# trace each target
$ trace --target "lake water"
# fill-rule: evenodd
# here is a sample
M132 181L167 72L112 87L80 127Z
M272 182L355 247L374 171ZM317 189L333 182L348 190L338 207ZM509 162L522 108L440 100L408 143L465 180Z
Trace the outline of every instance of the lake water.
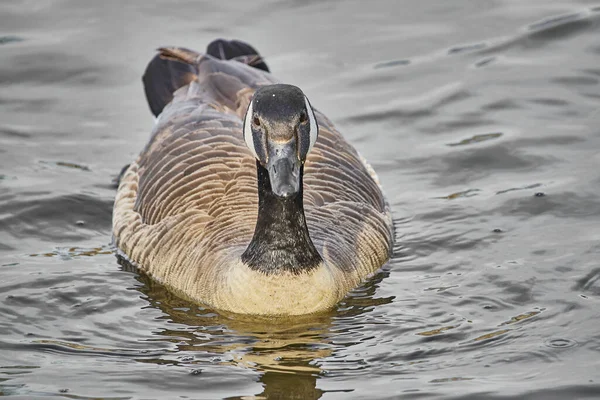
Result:
M3 0L0 4L0 396L24 399L214 399L218 398L373 399L599 399L600 395L600 3L587 1L516 0L248 1L157 1ZM142 90L141 76L156 47L175 44L201 50L215 37L243 39L259 49L278 79L301 86L316 107L325 112L377 170L393 210L397 235L393 258L374 278L352 293L332 313L281 324L223 315L180 300L153 283L118 264L111 248L112 178L144 147L153 124Z

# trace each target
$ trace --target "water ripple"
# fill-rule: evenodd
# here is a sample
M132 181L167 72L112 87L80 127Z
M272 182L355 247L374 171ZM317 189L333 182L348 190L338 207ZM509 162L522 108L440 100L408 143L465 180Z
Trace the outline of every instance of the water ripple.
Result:
M599 398L596 362L600 353L599 317L600 273L598 267L600 212L598 161L600 111L598 54L599 9L579 0L571 4L553 0L535 3L502 1L413 2L408 13L399 2L305 2L206 4L188 1L175 8L163 1L109 7L91 2L43 3L1 2L0 76L0 316L0 394L23 398L121 399L156 398L357 398L493 399ZM283 81L296 82L375 166L393 209L396 240L391 261L328 313L306 317L269 319L232 315L182 300L131 267L117 265L111 246L112 178L142 149L152 125L138 79L154 48L164 44L165 30L146 29L174 19L167 33L173 43L199 48L216 33L227 37L244 31Z

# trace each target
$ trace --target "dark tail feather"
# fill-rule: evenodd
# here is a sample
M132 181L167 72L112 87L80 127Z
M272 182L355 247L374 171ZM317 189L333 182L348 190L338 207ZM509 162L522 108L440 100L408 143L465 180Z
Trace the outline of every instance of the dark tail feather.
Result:
M143 76L143 81L146 97L153 115L158 116L166 105L172 101L174 92L197 78L196 63L200 55L192 50L172 47L159 49L160 53L153 58L148 65ZM261 70L269 72L268 67L256 50L248 44L237 40L216 39L207 46L207 54L216 58L226 60L234 59Z
M227 60L234 59L245 63L263 71L270 72L268 67L256 49L244 42L233 40L216 39L207 46L207 54L219 59Z
M173 98L173 92L185 85L189 83L196 78L196 71L194 66L189 64L165 58L162 54L158 54L149 63L142 78L146 96L149 106L153 114L157 116L161 113L163 109Z

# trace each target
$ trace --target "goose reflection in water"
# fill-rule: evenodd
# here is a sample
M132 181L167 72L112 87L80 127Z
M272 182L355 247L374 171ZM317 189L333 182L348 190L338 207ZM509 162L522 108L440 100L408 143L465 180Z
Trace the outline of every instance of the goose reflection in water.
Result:
M160 364L171 363L189 368L200 373L206 363L216 363L250 369L260 373L259 381L263 386L263 392L250 397L267 398L319 399L325 391L318 388L317 379L328 372L321 368L319 360L335 356L332 338L339 335L343 330L353 328L347 323L378 305L391 303L394 297L374 297L379 283L389 274L385 268L369 280L349 294L337 309L320 314L288 318L271 318L214 312L177 297L163 286L143 274L138 274L136 278L142 285L136 288L151 305L161 311L176 327L155 332L158 340L165 340L176 344L179 361L167 360L160 358L138 360ZM123 270L137 272L134 267L120 259Z

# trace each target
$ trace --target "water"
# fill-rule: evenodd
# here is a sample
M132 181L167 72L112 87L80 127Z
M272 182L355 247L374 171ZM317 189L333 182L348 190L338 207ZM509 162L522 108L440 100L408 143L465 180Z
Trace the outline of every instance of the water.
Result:
M500 399L600 398L600 268L597 260L600 249L600 4L586 1L457 0L452 2L393 0L373 2L349 1L156 2L2 1L0 9L0 395L25 399L173 399L256 398L339 399L389 398ZM118 265L110 247L113 177L146 144L153 122L141 90L141 75L156 46L177 45L201 49L214 37L241 38L258 47L279 79L302 87L314 105L328 115L377 170L393 208L398 237L393 258L376 277L351 294L332 313L281 324L224 315L181 301L157 285Z

